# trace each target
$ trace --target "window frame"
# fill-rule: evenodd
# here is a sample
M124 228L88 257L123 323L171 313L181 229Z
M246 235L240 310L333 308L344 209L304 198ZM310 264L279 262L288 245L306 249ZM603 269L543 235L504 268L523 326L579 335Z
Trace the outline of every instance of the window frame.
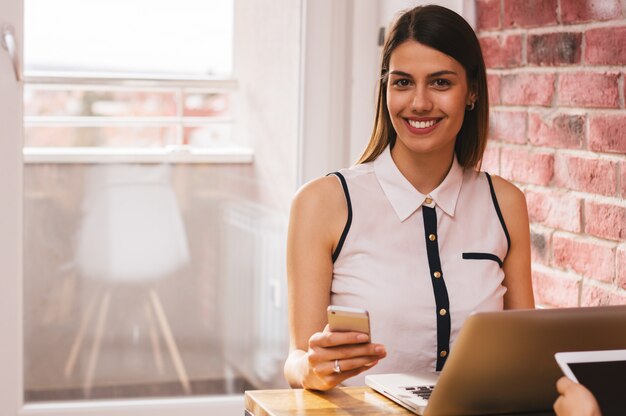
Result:
M231 142L228 146L212 147L189 146L179 144L157 147L38 147L24 146L23 150L24 162L28 164L39 163L226 163L252 163L254 156L252 148L234 144L231 137ZM24 78L25 85L60 86L58 85L79 86L109 87L117 89L175 89L180 96L186 89L206 90L210 89L237 92L240 83L234 78L224 78L193 76L158 76L138 73L128 74L122 73L88 72L26 71ZM192 120L198 124L229 123L234 127L236 123L234 119L226 120L215 119L211 120L201 117L184 117L180 114L172 117L98 117L98 125L141 125L145 123L162 125L172 125L182 129L185 120ZM34 116L24 116L24 126L34 126L55 120L64 124L78 126L93 120L87 117L75 116L60 117Z

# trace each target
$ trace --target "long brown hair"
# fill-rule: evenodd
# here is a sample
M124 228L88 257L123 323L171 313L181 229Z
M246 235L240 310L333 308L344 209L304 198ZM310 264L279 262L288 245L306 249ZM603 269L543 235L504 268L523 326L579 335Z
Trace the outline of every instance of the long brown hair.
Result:
M396 138L396 132L392 124L387 105L387 88L390 57L396 47L408 40L413 40L437 50L457 60L465 69L470 90L476 94L477 99L473 110L465 112L464 121L456 137L455 152L459 163L466 168L472 168L480 165L486 144L489 118L489 107L485 66L479 42L471 26L458 14L444 7L433 5L416 7L404 13L395 21L385 42L383 50L375 120L369 143L357 163L363 163L375 160L388 145L394 146Z

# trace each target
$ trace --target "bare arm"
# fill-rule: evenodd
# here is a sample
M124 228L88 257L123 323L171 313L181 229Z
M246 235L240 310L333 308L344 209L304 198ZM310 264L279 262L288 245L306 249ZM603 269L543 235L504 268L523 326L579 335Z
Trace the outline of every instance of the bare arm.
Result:
M347 220L347 209L345 197L337 179L333 177L324 177L305 185L294 198L291 209L287 246L287 261L290 339L290 353L284 368L285 377L291 386L322 390L326 390L374 365L384 355L384 351L376 353L377 345L367 343L367 336L353 332L343 333L330 333L326 327L326 309L329 304L333 269L332 255ZM340 374L333 371L334 363L338 358L342 370Z
M492 180L502 214L509 233L511 242L508 254L504 260L503 268L505 275L504 284L508 288L504 298L504 309L534 308L534 300L531 276L530 237L528 215L526 201L524 195L516 186L497 176L493 176Z

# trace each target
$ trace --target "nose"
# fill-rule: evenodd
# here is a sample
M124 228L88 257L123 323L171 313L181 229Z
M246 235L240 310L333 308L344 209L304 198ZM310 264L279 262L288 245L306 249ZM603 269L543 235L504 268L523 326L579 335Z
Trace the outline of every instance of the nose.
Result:
M433 105L427 89L423 87L419 87L415 89L415 93L412 98L411 105L411 110L415 113L423 113L432 110Z

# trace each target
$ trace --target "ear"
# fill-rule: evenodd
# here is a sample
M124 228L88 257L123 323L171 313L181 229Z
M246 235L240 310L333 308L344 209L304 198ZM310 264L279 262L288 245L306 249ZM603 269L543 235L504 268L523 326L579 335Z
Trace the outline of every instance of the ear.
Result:
M467 97L466 101L466 105L471 105L471 104L476 102L478 98L477 90L475 85L471 85Z

